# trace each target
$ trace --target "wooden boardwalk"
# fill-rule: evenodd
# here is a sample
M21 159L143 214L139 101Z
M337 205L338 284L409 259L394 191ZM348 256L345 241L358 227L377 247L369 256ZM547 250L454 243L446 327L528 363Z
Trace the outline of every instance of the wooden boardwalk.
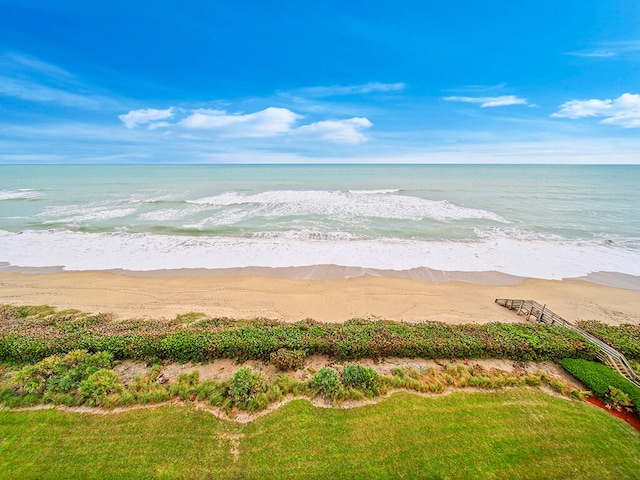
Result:
M640 387L640 376L633 370L625 356L604 342L569 322L534 300L510 299L496 299L495 302L511 310L516 310L519 315L526 316L526 320L534 319L539 322L557 325L564 327L577 333L599 348L598 358L603 362L639 387Z

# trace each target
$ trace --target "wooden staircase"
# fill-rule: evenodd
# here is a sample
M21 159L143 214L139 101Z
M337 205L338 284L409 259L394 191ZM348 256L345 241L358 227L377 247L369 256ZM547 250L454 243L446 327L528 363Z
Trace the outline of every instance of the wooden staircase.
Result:
M569 322L537 302L533 300L511 299L495 299L496 303L511 310L517 310L518 315L526 316L527 321L534 317L535 321L562 326L577 333L599 348L598 357L601 361L639 387L640 387L640 376L632 368L623 354L619 352L604 342Z

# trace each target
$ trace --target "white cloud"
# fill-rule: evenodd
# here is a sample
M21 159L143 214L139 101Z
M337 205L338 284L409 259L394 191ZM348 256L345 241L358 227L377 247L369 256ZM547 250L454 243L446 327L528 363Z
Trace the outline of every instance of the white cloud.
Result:
M311 87L298 89L291 92L286 92L306 97L321 98L336 96L357 95L376 93L400 92L406 88L406 84L401 82L395 83L390 83L370 82L370 83L355 85L345 85L323 86Z
M551 117L562 118L570 118L575 119L587 117L606 117L600 122L605 124L618 125L627 128L640 128L640 95L636 94L625 93L616 99L612 100L608 99L571 100L562 104L559 111L551 115Z
M51 104L67 107L89 109L99 109L118 106L116 100L77 80L74 75L54 65L42 61L34 57L11 52L0 55L0 96L14 97L23 101Z
M43 103L53 103L69 107L97 109L107 103L107 99L97 96L84 95L44 85L28 80L17 80L8 77L0 76L0 95L12 97L27 101Z
M156 109L145 109L133 110L126 114L119 115L119 119L124 123L127 128L132 129L138 126L148 124L150 129L168 125L166 122L160 122L156 123L156 121L173 117L174 107L162 110Z
M559 111L551 115L553 117L565 117L574 119L578 118L602 115L604 111L611 108L611 100L605 100L591 99L589 100L574 100L568 101L562 104Z
M335 143L346 144L360 144L368 139L362 132L362 130L370 128L373 124L366 118L355 117L350 119L321 121L297 128L297 132L305 135L309 135Z
M186 129L200 129L217 130L224 135L234 137L271 137L290 132L292 126L301 116L285 108L270 107L257 112L246 114L230 114L221 110L198 110L178 123Z
M518 97L513 95L501 95L503 96L485 97L452 96L444 97L444 100L449 101L453 101L469 103L478 103L482 108L491 107L497 107L515 105L528 105L527 99Z
M373 125L367 118L359 117L335 120L323 120L300 126L294 124L304 117L286 108L271 107L252 113L240 113L230 114L224 110L210 109L199 109L190 111L181 119L165 120L174 116L175 111L185 111L174 106L164 110L150 109L133 110L118 117L129 130L145 125L150 130L173 127L182 131L181 138L197 139L190 132L211 132L218 138L270 138L285 135L294 135L306 138L341 144L360 144L368 139L362 132Z
M37 162L52 163L57 162L64 161L65 156L61 155L45 154L0 154L0 160L4 162L10 163L33 162Z
M618 53L610 50L605 50L597 49L599 50L586 51L582 51L570 52L569 55L580 57L603 58L608 58L615 57L619 55Z
M0 56L0 68L12 71L15 74L40 75L50 78L54 78L65 81L74 80L74 76L70 73L62 69L55 65L44 62L37 58L20 53L12 52L8 52Z
M640 51L640 41L633 40L631 41L605 42L601 43L599 47L570 52L566 53L569 55L578 57L595 58L608 58L617 57Z

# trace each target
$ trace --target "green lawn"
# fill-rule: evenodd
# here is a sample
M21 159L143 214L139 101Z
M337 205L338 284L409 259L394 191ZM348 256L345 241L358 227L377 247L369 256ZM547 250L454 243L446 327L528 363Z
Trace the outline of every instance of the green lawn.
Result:
M127 478L505 478L573 478L614 479L637 478L640 471L640 434L631 427L585 402L573 402L553 397L533 388L485 393L462 393L428 398L406 393L397 394L377 404L348 410L315 408L306 401L295 401L247 425L224 421L189 407L162 407L104 415L67 413L50 410L22 412L0 412L0 478Z

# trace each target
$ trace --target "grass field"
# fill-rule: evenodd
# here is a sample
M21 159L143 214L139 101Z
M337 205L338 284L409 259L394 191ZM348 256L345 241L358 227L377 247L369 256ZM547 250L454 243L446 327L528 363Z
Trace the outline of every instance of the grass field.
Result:
M71 413L49 410L16 412L0 411L0 478L127 478L505 478L573 478L614 479L637 478L640 471L640 434L631 427L585 402L574 402L550 396L536 389L513 389L487 393L456 393L446 396L426 397L405 393L397 394L377 404L348 410L315 408L308 401L295 401L247 425L222 420L189 407L162 407L102 415Z

